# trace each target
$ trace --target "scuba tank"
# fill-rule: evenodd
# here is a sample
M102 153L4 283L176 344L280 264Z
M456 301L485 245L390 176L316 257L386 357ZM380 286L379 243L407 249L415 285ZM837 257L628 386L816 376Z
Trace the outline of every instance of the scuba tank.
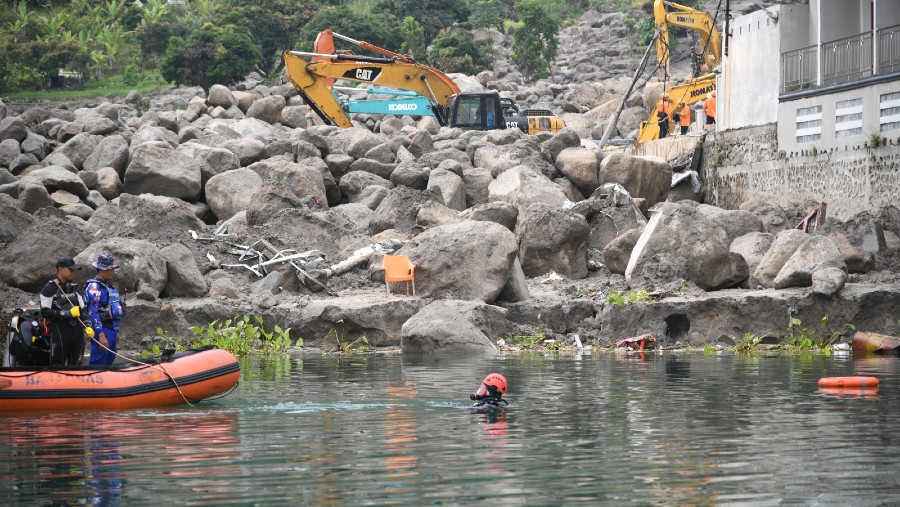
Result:
M50 361L50 349L49 336L43 333L43 327L39 321L39 309L17 308L13 312L7 327L8 331L7 344L3 359L3 367L20 366L37 366L48 365Z

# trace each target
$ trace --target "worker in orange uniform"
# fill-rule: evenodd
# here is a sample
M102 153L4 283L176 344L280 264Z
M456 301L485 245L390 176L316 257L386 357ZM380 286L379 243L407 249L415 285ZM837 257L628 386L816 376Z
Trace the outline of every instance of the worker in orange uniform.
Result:
M704 102L703 107L706 114L706 125L712 125L716 124L716 92L715 90L710 93L709 99L708 97Z
M669 129L670 103L670 99L668 94L663 94L660 98L656 106L659 130L659 139L663 139L668 135Z
M681 135L687 134L691 121L691 113L690 109L684 102L680 102L676 109L676 113L672 115L674 120L677 114L677 120L681 128Z

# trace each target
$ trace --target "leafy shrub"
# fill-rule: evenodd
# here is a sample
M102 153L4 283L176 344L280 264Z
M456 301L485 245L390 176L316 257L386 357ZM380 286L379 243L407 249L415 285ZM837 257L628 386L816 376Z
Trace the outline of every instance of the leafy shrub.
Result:
M260 57L261 51L246 32L237 29L232 25L221 27L206 24L186 40L179 37L172 37L169 41L166 53L161 64L161 74L167 80L178 84L198 85L208 90L214 84L229 85L241 79L253 70Z
M303 340L299 337L295 344L290 337L290 329L283 329L277 324L270 333L263 328L263 319L258 316L253 317L252 322L250 316L245 316L228 319L223 322L215 321L204 327L196 326L190 328L193 338L184 340L175 338L161 328L157 328L157 335L162 338L161 343L153 344L152 353L158 356L163 348L173 348L177 351L211 345L226 350L237 356L245 356L253 354L270 355L284 355L293 348L302 346ZM142 356L147 357L151 351L143 350Z

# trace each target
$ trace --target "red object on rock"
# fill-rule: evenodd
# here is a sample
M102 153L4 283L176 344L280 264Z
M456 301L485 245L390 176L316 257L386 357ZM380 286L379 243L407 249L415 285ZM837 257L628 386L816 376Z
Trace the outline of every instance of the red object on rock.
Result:
M645 348L653 348L657 338L651 334L645 334L634 337L622 339L616 342L616 347L626 347L632 350L645 350Z

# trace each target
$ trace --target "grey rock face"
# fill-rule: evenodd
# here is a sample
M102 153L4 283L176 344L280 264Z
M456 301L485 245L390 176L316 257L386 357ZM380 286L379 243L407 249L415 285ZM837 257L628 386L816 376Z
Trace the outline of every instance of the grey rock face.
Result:
M256 118L271 124L277 123L286 104L285 98L279 95L270 95L269 97L265 97L257 100L250 106L246 112L246 116L250 118Z
M590 228L582 215L555 208L541 207L533 211L522 221L519 231L520 242L519 257L524 273L530 277L539 276L553 271L565 277L577 279L588 277L587 250Z
M606 245L602 252L604 262L612 273L623 275L625 274L631 254L643 231L643 227L630 229L618 236Z
M498 324L504 321L505 310L492 306L468 301L444 300L432 303L421 310L404 323L401 332L401 348L403 352L413 354L456 353L492 354L499 351L497 347L491 340L490 333L497 332Z
M600 164L600 170L599 183L617 183L623 186L633 197L646 199L649 206L653 206L666 198L671 182L671 168L668 163L661 159L654 157L634 157L617 152L605 156Z
M495 300L508 281L511 268L518 249L514 235L506 228L491 222L464 221L459 223L431 228L413 238L400 252L407 255L416 266L416 292L424 297L454 298L490 302Z
M95 149L87 156L82 165L82 170L95 171L104 167L112 167L121 177L124 173L127 165L129 152L128 147L128 142L120 135L112 135L102 139L97 145Z
M19 232L0 254L4 260L0 265L0 279L8 285L36 293L55 275L55 264L57 257L65 255L74 256L88 245L87 234L74 226L67 220L39 212L35 218L34 223Z
M256 172L247 168L241 168L222 173L212 177L205 186L206 198L207 203L216 217L222 220L228 219L236 213L248 209L253 196L262 186L263 180Z
M812 285L812 276L815 271L827 268L835 268L846 271L842 255L830 237L824 236L811 236L794 252L781 269L773 282L774 288L779 289L796 286L807 287Z
M116 276L114 284L120 291L125 290L140 299L147 300L155 300L160 294L166 285L168 273L166 260L159 250L153 243L137 239L116 237L98 241L90 245L75 257L76 263L83 266L90 266L97 258L100 253L109 253L113 255L120 268L116 270ZM87 279L92 276L91 269L85 269L77 272L77 279L82 287Z
M776 236L769 249L760 261L753 273L753 279L763 287L770 288L774 287L774 281L787 261L808 238L808 234L796 229L790 229L779 232Z
M174 150L162 148L151 143L145 143L135 150L125 172L124 185L124 191L133 194L150 193L156 195L174 197L190 202L197 201L200 195L201 187L201 172L200 165L196 160Z
M22 179L22 182L28 182L33 181L41 184L51 193L57 190L65 190L81 198L86 198L89 192L88 188L78 176L61 167L55 166L51 166L32 171Z
M205 295L209 288L190 250L179 242L160 249L160 253L166 261L167 280L162 292L162 296L175 297L201 297Z

